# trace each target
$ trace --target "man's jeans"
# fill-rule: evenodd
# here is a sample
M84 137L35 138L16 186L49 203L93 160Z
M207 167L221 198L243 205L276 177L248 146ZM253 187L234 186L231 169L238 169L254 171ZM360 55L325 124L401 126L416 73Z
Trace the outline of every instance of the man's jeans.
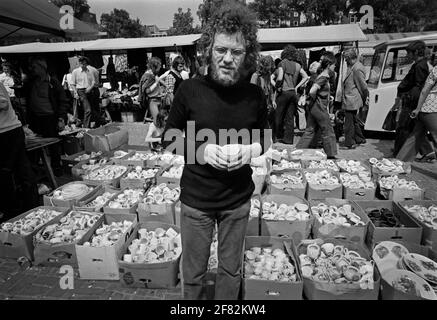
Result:
M283 139L285 143L289 144L293 144L294 140L294 120L297 104L297 96L294 89L289 91L283 91L281 95L277 99L277 106L275 114L276 139Z
M250 201L235 209L215 212L206 212L198 210L181 203L181 231L183 255L182 260L182 268L184 284L184 298L191 300L200 300L206 298L203 282L207 269L210 252L210 247L216 222L218 227L218 267L215 288L215 299L220 300L234 300L238 299L241 281L241 261L243 246L248 220L250 208Z
M91 117L93 113L97 123L99 120L99 109L98 111L99 105L99 91L97 88L93 88L87 95L85 89L78 89L77 91L84 110L84 119L83 123L85 128L90 128Z

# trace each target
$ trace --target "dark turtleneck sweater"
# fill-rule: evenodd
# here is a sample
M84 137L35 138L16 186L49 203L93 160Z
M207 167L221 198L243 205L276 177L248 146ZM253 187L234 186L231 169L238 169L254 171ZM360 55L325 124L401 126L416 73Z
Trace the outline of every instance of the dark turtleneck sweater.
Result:
M206 76L183 81L174 98L163 136L163 146L167 147L173 142L177 140L182 149L185 160L185 165L181 180L181 201L188 206L204 211L227 210L234 209L240 206L250 199L254 189L254 185L252 181L252 170L248 163L236 171L218 170L207 164L198 163L203 160L206 142L221 145L233 143L248 144L259 142L262 148L262 155L269 146L271 133L264 135L264 129L268 129L267 112L265 97L262 91L258 86L245 82L241 82L233 86L225 87L218 84ZM237 132L242 129L247 129L250 133L251 141L243 141L239 137L238 142L229 140L225 141L219 141L219 129L235 129ZM186 138L175 138L170 141L164 141L166 133L170 129L185 130ZM215 133L216 140L196 139L195 138L200 129L208 129ZM195 130L187 130L187 121L194 121ZM252 135L252 129L260 129L260 135ZM201 160L194 155L200 155ZM183 153L176 150L178 154Z

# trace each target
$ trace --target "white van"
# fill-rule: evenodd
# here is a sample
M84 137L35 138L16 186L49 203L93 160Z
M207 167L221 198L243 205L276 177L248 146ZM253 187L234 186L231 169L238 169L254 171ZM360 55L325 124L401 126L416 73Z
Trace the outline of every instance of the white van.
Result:
M386 116L394 104L397 93L397 88L399 84L404 78L410 70L412 63L408 61L406 48L412 41L423 40L434 56L437 54L437 33L429 35L413 37L400 39L386 42L376 46L368 81L369 95L369 109L365 123L365 130L372 131L383 131L382 126Z

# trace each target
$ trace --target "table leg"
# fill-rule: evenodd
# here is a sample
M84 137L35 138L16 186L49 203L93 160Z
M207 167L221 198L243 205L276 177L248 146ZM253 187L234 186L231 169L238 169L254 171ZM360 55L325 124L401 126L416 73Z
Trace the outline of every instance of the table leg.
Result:
M47 174L51 181L53 187L55 190L58 186L50 163L49 162L49 158L47 152L46 147L42 147L41 150L43 157L43 161L45 168Z

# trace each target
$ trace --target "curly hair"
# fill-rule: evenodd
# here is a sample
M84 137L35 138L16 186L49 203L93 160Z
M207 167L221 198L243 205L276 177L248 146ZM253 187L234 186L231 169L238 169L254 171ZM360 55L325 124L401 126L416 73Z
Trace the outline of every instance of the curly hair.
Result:
M211 64L212 53L212 49L215 37L217 33L234 34L240 32L245 40L246 44L246 54L244 64L244 68L246 72L254 72L256 68L256 63L260 46L257 40L257 22L255 13L252 11L244 4L235 0L226 0L218 10L213 13L199 41L198 47L199 51L203 52L203 56L204 60L207 64Z
M294 46L290 44L286 46L281 53L281 59L286 59L294 61L297 61L298 59L298 52L295 46Z
M336 61L334 53L329 51L326 51L323 55L321 59L321 64L319 70L323 71L331 65L336 63Z
M161 59L157 57L151 57L147 65L152 71L153 73L157 73L156 72L162 65Z
M258 71L261 76L271 75L275 68L275 64L273 59L271 56L267 55L268 56L261 56L258 62Z

